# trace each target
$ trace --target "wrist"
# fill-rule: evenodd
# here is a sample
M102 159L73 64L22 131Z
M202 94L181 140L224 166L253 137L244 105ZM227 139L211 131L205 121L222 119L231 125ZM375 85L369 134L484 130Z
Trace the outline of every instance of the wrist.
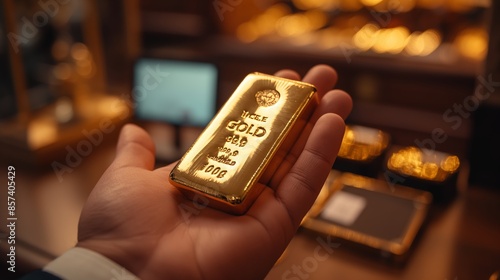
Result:
M87 240L81 241L76 245L77 248L81 248L95 252L97 254L99 254L108 259L112 262L118 265L127 271L142 279L143 267L145 266L146 260L145 256L141 256L140 254L134 253L124 247L117 245L115 241L99 240Z
M64 254L52 261L43 268L43 270L51 274L59 277L63 279L81 280L92 279L117 279L115 278L125 279L138 280L138 277L122 266L101 254L93 250L81 247L75 247L65 252Z

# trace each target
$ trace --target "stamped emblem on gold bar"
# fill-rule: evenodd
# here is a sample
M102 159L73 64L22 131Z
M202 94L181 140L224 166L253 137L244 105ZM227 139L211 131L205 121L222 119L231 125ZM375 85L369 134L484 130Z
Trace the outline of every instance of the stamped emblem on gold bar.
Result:
M295 141L319 100L314 85L260 73L252 73L246 77L195 142L170 173L169 181L192 199L196 194L208 197L210 206L228 212L238 214L244 213L257 197L282 160L281 151L287 151Z

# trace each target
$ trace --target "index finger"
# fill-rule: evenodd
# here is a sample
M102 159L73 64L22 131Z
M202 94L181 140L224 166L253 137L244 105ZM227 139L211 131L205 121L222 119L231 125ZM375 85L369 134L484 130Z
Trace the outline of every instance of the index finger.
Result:
M338 76L336 71L331 67L325 64L320 64L313 67L307 72L302 81L308 83L313 84L316 88L320 98L322 98L328 91L332 89L338 80ZM294 71L288 69L284 69L277 72L273 75L280 77L295 80L300 80L301 78L299 74Z

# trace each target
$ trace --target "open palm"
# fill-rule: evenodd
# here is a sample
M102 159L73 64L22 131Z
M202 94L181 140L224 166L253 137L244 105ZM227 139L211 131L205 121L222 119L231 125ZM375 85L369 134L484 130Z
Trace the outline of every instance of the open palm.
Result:
M332 165L338 151L344 131L344 118L349 114L352 104L350 97L340 90L331 90L337 79L335 71L328 66L318 65L310 69L302 80L316 86L321 97L321 102L297 141L267 186L255 202L244 215L238 216L224 213L206 206L207 201L201 196L191 200L186 199L179 191L168 182L168 175L174 164L154 170L155 161L153 141L145 131L134 125L126 125L122 130L117 146L117 156L94 188L82 212L79 225L78 246L96 251L119 263L142 279L262 279L267 274L293 237L302 219L313 203ZM289 70L283 70L274 75L292 79L300 79L298 74Z

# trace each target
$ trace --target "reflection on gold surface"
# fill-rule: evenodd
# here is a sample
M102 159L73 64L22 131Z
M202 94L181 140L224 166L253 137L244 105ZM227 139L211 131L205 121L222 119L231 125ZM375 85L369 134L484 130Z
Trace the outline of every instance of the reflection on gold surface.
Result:
M244 212L262 189L262 185L256 183L260 180L266 183L277 166L280 157L273 158L279 148L289 148L301 129L312 110L318 101L314 86L304 83L262 74L256 73L247 76L212 121L170 174L170 181L190 196L200 192L206 195L212 202L212 206L227 211L240 214Z
M407 175L426 180L441 182L445 180L452 174L456 172L460 166L460 162L457 156L424 149L420 149L416 147L406 147L395 152L390 156L387 165L388 169Z
M357 126L347 125L346 129L338 155L339 157L357 161L368 161L380 155L386 148L389 142L389 135L380 130L361 126Z

